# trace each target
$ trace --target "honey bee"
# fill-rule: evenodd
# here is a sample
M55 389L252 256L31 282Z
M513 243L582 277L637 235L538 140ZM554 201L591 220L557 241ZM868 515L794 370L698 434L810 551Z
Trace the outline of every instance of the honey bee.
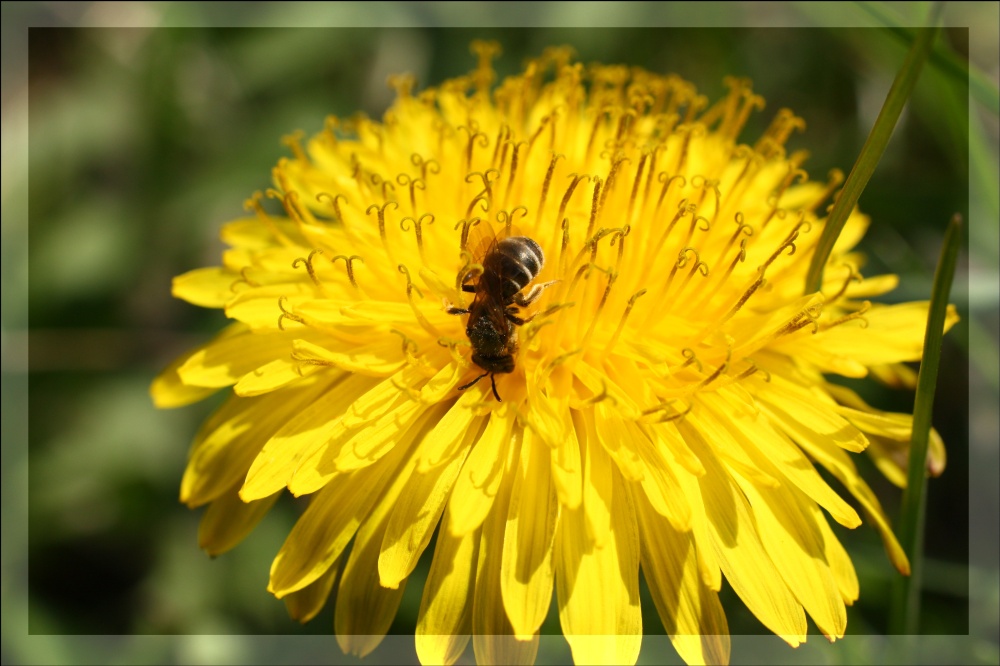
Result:
M532 317L521 317L518 308L529 306L555 281L534 285L526 295L521 293L540 272L544 264L544 254L537 242L527 236L512 236L500 239L494 238L484 241L480 260L483 270L472 284L470 275L462 284L462 291L475 293L472 305L468 308L448 307L448 313L458 315L469 314L466 331L473 349L472 361L485 372L457 390L466 390L488 374L491 378L492 392L498 402L502 402L496 388L495 375L499 373L511 373L515 366L514 354L517 350L517 327L529 322Z

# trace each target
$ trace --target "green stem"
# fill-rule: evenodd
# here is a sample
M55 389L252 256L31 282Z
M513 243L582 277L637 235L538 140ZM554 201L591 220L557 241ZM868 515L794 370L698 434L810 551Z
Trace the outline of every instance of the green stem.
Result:
M920 30L902 66L898 72L874 125L837 199L820 237L807 274L805 289L807 295L821 290L824 268L843 227L865 188L886 147L903 108L913 89L937 35L937 22L943 3L936 3L931 13L930 23L933 27Z
M961 240L962 217L955 213L947 230L940 259L935 274L915 400L907 481L903 496L898 531L899 540L910 561L912 574L908 577L899 577L894 584L890 620L890 634L916 634L918 630L920 591L920 579L923 561L922 547L926 498L926 463L934 397L939 367L946 312Z

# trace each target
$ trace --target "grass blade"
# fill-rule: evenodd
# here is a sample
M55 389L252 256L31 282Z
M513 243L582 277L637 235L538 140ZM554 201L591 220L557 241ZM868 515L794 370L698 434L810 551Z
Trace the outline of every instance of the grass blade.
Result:
M903 495L897 536L911 563L911 577L898 577L894 584L890 620L890 634L916 634L918 629L920 580L923 555L922 551L926 481L926 462L934 396L938 373L946 312L961 240L962 218L957 213L952 219L945 235L942 251L935 274L915 399L911 445L906 489Z
M941 3L937 3L931 15L931 27L920 30L902 66L899 70L878 116L824 227L810 265L806 280L805 293L814 293L820 290L825 264L847 219L865 188L887 145L903 108L912 91L937 35L936 23L941 11Z

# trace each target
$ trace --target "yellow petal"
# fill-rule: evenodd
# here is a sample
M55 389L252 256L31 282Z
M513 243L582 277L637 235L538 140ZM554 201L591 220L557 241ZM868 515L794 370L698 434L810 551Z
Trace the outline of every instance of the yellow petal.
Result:
M255 396L270 392L280 388L284 388L322 369L320 365L299 363L289 357L276 359L244 375L234 386L234 391L238 396L247 397Z
M442 521L442 527L439 531L433 559L423 591L415 635L417 655L422 664L442 664L449 666L461 656L469 640L472 626L473 593L480 536L478 530L455 536L443 527L449 523L450 505Z
M637 440L643 438L635 422L622 418L607 399L597 404L593 411L597 438L604 447L625 478L630 481L638 481L643 479L643 467L637 449Z
M905 575L909 575L910 569L908 559L896 538L877 498L868 485L863 480L849 456L840 448L821 441L801 440L799 444L808 454L825 468L842 483L861 505L879 532L890 560L897 569Z
M238 484L234 486L210 503L199 524L199 546L213 557L221 554L234 547L248 535L274 504L280 493L267 498L245 504L238 496Z
M464 535L478 528L486 518L503 478L504 462L507 456L507 450L517 413L516 406L504 407L492 413L486 428L468 456L456 481L449 504L449 531L455 535Z
M188 384L209 387L220 387L233 385L244 375L279 357L287 357L292 351L293 334L284 332L266 333L256 333L245 331L235 335L230 335L214 340L189 358L178 370L181 380ZM316 335L302 331L299 335Z
M415 424L422 421L421 417L429 411L424 404L402 393L398 393L385 411L377 419L366 425L348 430L330 443L329 454L335 455L332 466L326 461L330 456L321 451L315 452L323 457L323 463L315 465L311 460L305 460L297 473L293 484L303 491L325 482L334 471L351 471L373 464L397 446L400 433L411 430Z
M822 370L837 372L848 369L847 376L859 376L849 370L852 364L860 367L917 360L921 357L926 326L928 302L913 302L889 306L874 306L863 316L868 325L863 330L861 321L851 321L812 335L788 338L777 342L774 347L783 353L814 364ZM944 327L945 332L958 321L958 315L953 306L949 305Z
M580 446L577 436L576 428L572 418L571 410L567 407L560 410L558 414L565 436L561 441L555 442L551 452L551 466L553 481L560 504L568 508L575 509L579 507L582 501L583 472Z
M338 558L331 565L326 572L311 584L297 591L288 594L282 599L291 618L303 624L313 619L325 606L340 568Z
M375 380L363 376L340 374L324 391L310 402L299 406L293 416L285 415L284 425L267 440L249 468L241 495L246 500L267 496L288 485L301 460L315 447L324 445L337 431L338 419L351 403L371 387ZM286 393L275 393L276 400ZM271 396L264 396L258 400L268 400Z
M638 439L633 446L637 449L644 468L641 484L642 490L657 512L666 517L677 530L685 531L691 528L691 512L690 507L671 468L671 464L657 447L646 438L641 430L636 428L630 433Z
M475 409L485 396L481 393L470 389L462 394L460 398L455 402L428 435L420 451L418 471L422 473L429 471L435 467L452 461L461 449L467 445L467 436L470 430L479 433L475 425L480 422Z
M184 300L194 305L211 308L223 308L228 301L235 295L233 288L235 283L241 279L239 275L227 269L220 267L212 267L193 270L173 278L171 294L175 297Z
M505 527L513 478L520 454L520 437L516 437L508 447L504 477L492 507L482 527L478 558L473 608L473 646L477 664L533 664L538 650L539 639L537 635L526 641L517 640L506 613L502 599L501 582L501 567Z
M321 345L298 339L293 342L293 350L297 358L329 364L346 371L373 376L388 376L397 371L405 361L399 338L392 336L382 338L372 343L360 346L348 344L338 344L328 339Z
M612 481L612 463L605 449L597 439L593 415L589 409L572 414L582 451L584 482L582 503L585 520L587 537L599 547L603 547L607 542L611 533Z
M217 387L192 386L185 383L177 372L192 357L199 353L204 348L200 347L178 358L156 377L150 387L150 395L155 406L162 409L182 407L199 401L211 395L217 391ZM241 327L237 329L231 327L226 330L234 332L245 330Z
M825 635L832 638L843 637L847 621L846 610L836 582L825 559L825 547L820 539L821 531L811 512L812 501L785 486L774 489L762 489L735 475L735 479L748 499L761 541L785 583Z
M449 411L424 438L417 453L418 459L417 469L405 487L388 523L378 562L380 581L383 586L394 587L410 574L427 545L442 514L458 474L472 445L482 432L483 418L466 419L473 413L458 402ZM428 450L439 447L454 449L455 453L442 464L424 471L419 470ZM458 445L444 441L453 436ZM449 419L453 413L459 413L457 417Z
M841 524L852 529L862 523L856 511L825 482L806 457L788 438L779 433L762 417L752 418L748 414L732 413L727 419L724 402L713 395L703 397L703 402L711 407L717 420L750 456L753 466L766 472L774 469L808 496L825 508ZM813 431L803 428L799 432L809 435ZM762 410L768 410L766 403L761 403ZM742 474L744 470L736 469ZM703 425L705 421L697 421ZM776 414L776 409L770 408Z
M226 304L224 311L227 317L242 323L257 331L280 331L279 320L282 314L281 303L287 311L294 311L298 305L314 297L312 284L277 284L239 290ZM299 333L298 337L307 329L300 324L285 318L281 321L290 333Z
M868 445L867 438L855 425L841 415L842 411L835 405L828 405L821 403L809 392L780 377L774 377L770 383L758 393L757 397L776 409L771 412L781 414L781 421L788 431L805 429L818 436L828 438L846 450L857 452L863 451Z
M312 498L307 509L298 519L272 563L268 590L278 598L307 586L323 575L340 555L389 482L397 476L405 474L406 466L400 471L400 462L406 452L401 448L373 465L349 474L329 484Z
M824 560L828 563L837 583L842 598L846 605L852 605L859 595L859 583L853 563L849 555L834 533L822 512L819 508L814 505L809 507L820 530L819 536L824 546Z
M249 468L265 442L290 418L317 399L329 386L330 381L311 381L278 395L249 398L230 397L204 424L195 439L181 483L180 499L190 507L198 506L216 498L234 484L243 482ZM248 500L262 499L281 489L283 484L273 488L270 493L244 497Z
M720 567L736 593L764 625L794 647L805 640L807 626L803 608L794 597L767 554L756 531L746 498L735 487L729 473L716 458L686 418L677 425L685 438L698 454L706 468L706 474L698 479L705 506L712 543L719 561Z
M630 497L620 476L616 473L613 478L615 500L612 504L611 534L603 547L596 546L587 536L586 518L581 511L564 510L561 514L556 540L556 586L563 632L570 645L575 663L600 664L634 664L638 657L642 631L638 584L639 540L635 514Z
M361 657L365 657L380 644L393 621L405 590L405 579L392 589L380 586L377 561L388 518L388 512L375 510L358 531L342 576L336 599L334 625L337 640L343 652Z
M675 530L651 505L642 492L632 491L641 533L641 563L643 572L662 623L674 646L686 664L729 664L730 641L727 621L717 593L707 588L700 577L694 538L691 534Z
M697 553L696 561L700 577L705 587L716 593L721 590L722 582L722 573L709 527L707 514L700 487L696 476L678 472L678 480L691 509L691 534L693 538Z
M559 508L549 467L551 454L549 448L529 430L525 430L520 453L520 463L513 482L504 536L501 566L501 590L506 611L517 638L521 640L530 640L539 630L551 604L553 580L552 546Z

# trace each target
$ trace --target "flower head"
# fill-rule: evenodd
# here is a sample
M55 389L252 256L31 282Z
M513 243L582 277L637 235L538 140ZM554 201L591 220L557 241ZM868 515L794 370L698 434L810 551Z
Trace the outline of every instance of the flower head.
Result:
M743 79L728 79L729 95L712 104L683 79L626 67L573 64L568 49L551 49L494 89L493 43L474 43L480 65L469 75L416 94L408 77L394 78L397 100L382 120L333 118L307 143L290 136L291 155L274 168L274 190L284 214L269 213L262 194L247 202L252 215L225 226L223 264L177 277L173 294L198 305L222 308L234 322L219 337L175 362L152 386L159 406L185 405L225 386L235 390L197 436L180 495L189 506L209 505L202 523L201 544L214 555L245 537L283 490L312 498L272 564L269 589L302 621L318 613L337 578L335 627L343 648L362 655L376 647L392 621L409 575L438 532L417 626L417 652L425 663L454 662L472 637L477 656L483 661L531 661L554 590L561 624L577 661L634 664L640 645L639 571L643 572L668 635L688 663L729 660L728 625L717 595L724 578L763 624L794 646L806 639L806 614L830 640L845 634L846 605L858 598L858 577L827 519L853 529L862 519L840 493L852 495L883 538L890 560L903 573L909 568L877 499L855 469L852 457L877 441L877 463L898 482L899 450L910 437L911 417L877 411L825 375L908 379L901 362L919 359L927 303L879 306L865 300L894 288L895 276L863 278L854 248L868 221L855 211L827 266L821 292L802 294L808 263L841 174L814 183L802 168L804 152L787 153L785 143L805 122L783 109L756 142L740 143L742 125L764 102ZM483 252L493 238L533 239L540 256L516 277ZM818 472L817 463L841 483L834 490ZM944 464L939 440L932 462Z

